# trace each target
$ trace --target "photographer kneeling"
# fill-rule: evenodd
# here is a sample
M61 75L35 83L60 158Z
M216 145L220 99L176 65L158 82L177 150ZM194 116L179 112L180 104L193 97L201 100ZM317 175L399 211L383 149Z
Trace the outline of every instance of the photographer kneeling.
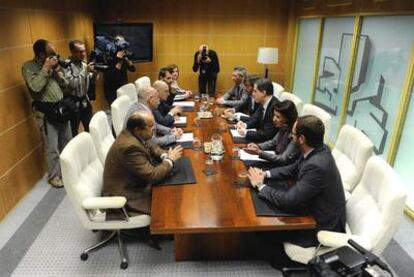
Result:
M71 125L72 135L75 136L78 132L80 122L81 120L85 131L89 131L89 123L92 117L92 108L91 101L93 101L95 97L95 81L98 75L96 70L94 68L94 63L86 63L87 55L85 45L82 41L74 40L69 43L69 47L71 54L69 58L71 62L69 66L65 69L66 77L68 81L68 85L67 90L75 104L77 109L76 116L71 121Z
M22 70L23 77L33 100L33 105L36 112L35 114L40 130L44 137L44 146L48 168L48 183L55 187L62 187L61 174L59 159L59 154L63 149L66 144L72 137L69 124L69 113L70 107L63 98L64 95L63 90L68 84L61 66L62 62L57 57L53 44L43 39L39 39L34 43L33 48L35 56L33 60L28 61L23 65Z

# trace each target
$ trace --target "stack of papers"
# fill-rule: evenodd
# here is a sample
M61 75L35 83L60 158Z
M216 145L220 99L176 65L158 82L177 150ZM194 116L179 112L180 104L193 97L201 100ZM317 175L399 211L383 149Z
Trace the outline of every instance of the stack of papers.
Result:
M242 136L238 133L237 129L230 129L231 135L236 138L237 137L244 137ZM256 131L256 129L247 129L247 131Z
M265 160L258 157L260 156L256 155L250 154L243 150L241 150L239 151L240 155L240 159L246 161L257 161L268 162ZM263 151L265 152L274 154L276 152L272 151Z
M187 117L185 116L180 116L176 121L175 119L174 124L179 125L185 125L187 122Z
M177 140L177 142L187 142L192 141L194 140L194 136L192 132L187 132L189 133L183 133L183 134L180 139Z
M174 101L178 101L186 99L186 96L188 95L184 94L177 94L179 95L175 95L174 100Z
M243 117L251 117L249 115L239 112L235 113L235 114L238 118Z
M193 107L195 106L195 102L193 101L182 101L178 102L173 102L173 106L189 107Z

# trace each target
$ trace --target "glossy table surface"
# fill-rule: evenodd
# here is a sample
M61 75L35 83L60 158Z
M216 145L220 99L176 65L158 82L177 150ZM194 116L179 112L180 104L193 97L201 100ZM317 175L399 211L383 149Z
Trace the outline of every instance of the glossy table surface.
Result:
M184 155L190 158L197 181L196 184L154 187L152 195L152 220L150 228L152 234L187 234L233 232L306 229L315 228L315 221L311 216L295 217L260 217L256 216L249 188L233 185L238 173L247 169L241 160L232 160L232 150L235 145L227 128L226 131L221 132L225 149L223 161L215 161L213 167L217 174L210 176L206 176L203 171L205 167L205 160L209 156L202 151L196 151L189 149L184 149ZM183 130L193 132L195 137L201 139L202 143L211 140L211 134L219 132L220 128L228 125L225 119L216 116L211 119L200 119L201 123L199 127L194 127L195 112L184 112L187 117L187 126ZM213 111L221 108L212 107ZM196 111L200 103L196 103Z

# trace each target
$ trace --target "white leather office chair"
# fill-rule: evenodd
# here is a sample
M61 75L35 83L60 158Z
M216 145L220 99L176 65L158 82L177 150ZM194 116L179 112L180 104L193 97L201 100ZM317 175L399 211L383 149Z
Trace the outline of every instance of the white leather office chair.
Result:
M138 78L135 82L136 89L139 95L140 90L144 89L143 88L151 86L151 82L149 77L148 76L145 76Z
M112 103L111 107L111 111L113 127L116 135L117 137L119 134L123 129L125 118L130 108L133 104L133 103L128 96L125 95L118 98Z
M111 128L108 122L107 116L104 111L100 111L95 113L92 118L89 125L91 137L92 137L98 156L103 166L105 163L106 156L115 139L114 139Z
M81 255L81 260L87 260L89 252L103 245L116 236L121 257L121 268L124 269L128 267L128 261L125 255L121 238L121 230L126 229L133 229L148 226L152 218L147 215L141 215L129 217L125 211L126 198L117 196L109 197L102 197L103 179L103 166L97 155L91 135L83 131L70 141L66 146L60 156L63 184L78 216L84 228L91 230L109 230L113 232L104 240L95 245L84 250ZM122 210L125 218L124 220L106 220L106 209L118 209Z
M127 84L126 84L117 89L117 95L118 99L120 96L126 95L129 96L131 100L133 103L137 103L138 102L137 91L135 84L129 83Z
M341 176L342 182L345 192L346 199L348 199L351 193L360 180L367 161L373 154L373 144L369 138L358 129L349 125L344 125L341 129L334 147L332 153Z
M282 101L289 100L293 102L295 104L298 114L301 114L302 109L304 104L302 100L297 96L292 93L288 92L281 92L280 97L279 95L279 100Z
M279 84L275 82L272 82L273 86L273 95L280 100L280 96L283 91L285 90L284 87Z
M406 196L402 182L398 175L388 163L378 156L372 156L368 160L360 182L352 193L346 204L346 214L347 220L346 233L342 233L327 231L320 231L317 236L319 241L322 246L316 254L316 247L305 248L289 243L284 243L284 248L288 256L294 261L305 264L316 255L318 255L339 247L346 245L348 240L352 239L374 254L378 255L385 249L397 230L400 224L405 206Z
M313 115L317 117L323 122L325 129L324 141L327 142L328 140L330 130L331 120L331 115L321 108L316 106L312 104L307 103L303 105L302 110L300 114L300 116L311 115Z

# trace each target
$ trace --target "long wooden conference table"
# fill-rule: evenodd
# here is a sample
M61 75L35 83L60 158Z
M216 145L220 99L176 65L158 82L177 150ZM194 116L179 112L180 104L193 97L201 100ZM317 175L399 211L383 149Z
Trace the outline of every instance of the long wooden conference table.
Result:
M176 261L193 260L215 260L252 258L252 251L250 243L253 232L264 231L277 231L315 228L315 221L311 216L295 217L257 217L248 187L241 187L234 185L238 172L247 169L242 161L232 159L232 150L235 145L228 130L221 132L225 149L224 159L214 162L215 175L207 176L203 173L207 156L203 150L184 149L184 153L191 161L197 182L196 184L162 186L154 187L152 197L152 220L150 228L152 234L174 234L174 252ZM199 127L194 127L194 119L200 103L196 103L194 112L184 112L187 117L187 125L184 131L190 131L203 142L210 141L213 133L219 132L220 123L227 121L220 117L216 116L211 119L200 119Z

